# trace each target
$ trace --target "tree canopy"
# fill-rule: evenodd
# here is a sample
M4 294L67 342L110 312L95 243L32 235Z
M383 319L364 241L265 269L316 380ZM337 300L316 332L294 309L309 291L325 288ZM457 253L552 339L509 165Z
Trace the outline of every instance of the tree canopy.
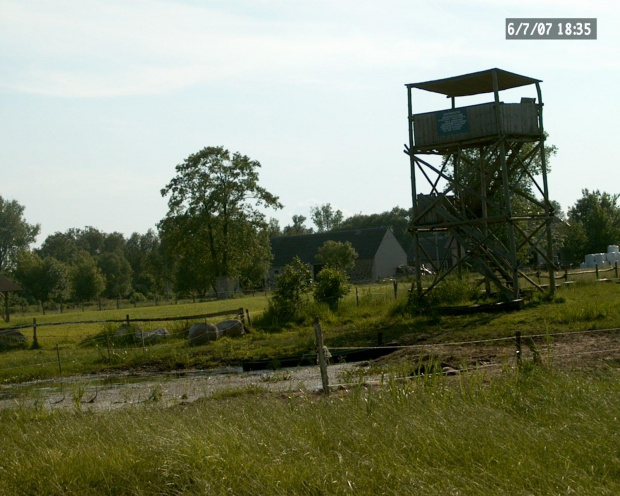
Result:
M176 175L161 191L162 196L167 197L169 210L165 218L159 223L160 234L168 249L191 264L195 262L201 267L201 273L195 275L215 288L217 277L239 277L244 273L266 273L270 254L267 232L268 225L259 207L282 208L278 198L259 185L258 170L261 166L259 162L237 152L233 154L222 147L207 147L186 158L184 162L176 166ZM257 269L257 261L263 260L263 265ZM187 276L192 276L188 271L181 271ZM181 274L177 270L177 282Z
M568 224L566 228L566 238L563 251L566 259L573 262L583 261L584 254L606 252L607 246L620 244L620 207L618 203L620 195L584 189L581 197L568 211Z
M330 203L325 204L311 208L311 216L313 221L316 226L319 233L331 231L338 229L342 223L344 218L342 211L333 209Z
M312 234L314 230L305 226L306 217L302 215L293 215L292 220L292 224L285 226L283 232L284 235L299 235Z
M345 273L352 270L354 268L356 259L358 258L358 254L350 242L345 242L345 243L328 240L319 248L316 257L317 262L333 269L339 270Z
M9 201L0 196L0 273L11 271L15 268L20 251L27 249L35 240L40 231L40 224L32 225L27 223L23 216L25 207L21 205L15 200Z

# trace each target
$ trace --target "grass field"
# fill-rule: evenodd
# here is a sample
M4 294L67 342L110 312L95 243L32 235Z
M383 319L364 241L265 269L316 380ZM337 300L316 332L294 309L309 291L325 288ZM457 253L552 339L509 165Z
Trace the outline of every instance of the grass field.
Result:
M28 338L26 348L0 351L0 383L20 382L25 380L48 378L63 375L90 373L113 369L148 368L155 370L169 370L195 367L205 368L236 363L245 360L277 357L314 351L312 323L315 315L319 315L325 332L326 345L330 347L373 346L377 344L378 332L382 333L384 343L411 344L482 340L513 336L518 331L526 335L620 327L620 285L612 283L577 283L558 291L556 299L550 303L537 299L531 300L523 311L498 314L480 314L446 317L434 312L413 316L403 311L407 293L402 287L395 300L391 284L366 286L350 294L335 313L325 307L310 303L301 319L280 329L273 329L261 325L261 313L267 305L267 298L260 296L203 303L146 307L129 310L114 310L53 314L37 317L39 349L28 349L32 342L32 327L21 330ZM217 312L240 307L248 309L255 324L253 332L241 338L220 340L204 346L189 347L181 332L192 323L188 321L142 323L145 331L161 326L166 326L173 336L164 342L147 345L144 349L140 343L115 342L113 335L120 324L78 324L43 327L42 324L81 320L124 319L128 313L131 319L174 317ZM13 319L12 325L32 325L31 317Z
M535 495L557 494L612 495L620 493L620 359L599 360L596 367L556 368L553 360L527 360L518 368L513 361L491 371L483 368L451 377L435 374L401 380L409 374L400 361L386 368L381 384L369 387L363 374L346 377L350 385L327 396L292 389L286 393L268 393L260 382L247 388L225 391L191 403L164 408L155 393L150 402L113 411L85 411L80 408L48 409L42 403L0 410L0 494L84 495L159 494L262 494ZM526 336L620 328L620 285L611 283L579 283L560 289L552 302L534 299L520 312L445 317L435 313L413 316L403 312L404 292L395 300L390 286L369 286L358 291L360 306L352 293L336 313L310 303L302 319L279 330L260 327L260 313L268 301L263 297L191 305L142 308L132 318L209 313L242 306L255 314L256 327L249 335L192 348L180 337L153 346L125 345L114 348L110 359L106 347L93 345L93 337L115 330L108 324L41 327L38 334L43 348L1 351L0 378L5 383L59 375L56 345L62 354L64 375L118 368L166 369L220 365L238 360L315 349L311 325L314 315L321 316L327 347L376 344L378 330L386 342L430 345L511 337L518 330ZM108 310L77 318L124 318L127 311ZM40 322L71 319L70 314L38 316ZM471 346L485 348L495 343L482 342ZM417 359L401 355L399 360Z

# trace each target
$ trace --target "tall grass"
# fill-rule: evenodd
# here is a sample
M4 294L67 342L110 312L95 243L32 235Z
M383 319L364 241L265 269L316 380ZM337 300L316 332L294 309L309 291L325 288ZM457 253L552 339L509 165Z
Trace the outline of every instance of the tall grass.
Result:
M226 395L171 409L154 407L104 413L54 412L18 410L0 412L0 494L80 495L97 494L201 494L274 495L339 494L510 495L553 494L614 495L620 492L620 373L612 368L605 374L568 374L535 367L528 372L510 371L490 382L464 376L456 382L415 380L401 385L389 380L383 389L354 388L328 398L311 395L269 395L255 389L244 394Z

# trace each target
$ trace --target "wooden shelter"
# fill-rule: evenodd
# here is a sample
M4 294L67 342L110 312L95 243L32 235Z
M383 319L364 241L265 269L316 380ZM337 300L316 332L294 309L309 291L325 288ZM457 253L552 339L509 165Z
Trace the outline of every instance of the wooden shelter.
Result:
M419 269L416 278L417 291L421 295L433 290L451 272L465 267L476 270L484 276L489 291L491 281L506 300L517 299L520 293L520 278L542 289L524 273L524 266L537 256L544 260L550 272L550 291L554 291L554 267L551 230L555 212L549 198L543 122L543 104L539 80L495 68L488 70L439 80L407 84L408 104L409 146L405 145L405 152L410 158L412 197L414 216L410 229L414 237L413 248L417 268L425 260L434 260L423 240L433 239L432 232L455 239L456 262L447 271L436 267L433 283L423 291ZM413 114L413 90L421 90L445 96L451 101L451 107L432 112ZM500 100L500 92L534 85L536 97L521 97L519 102L509 103ZM487 93L494 95L491 102L457 107L455 99Z
M0 275L0 294L2 294L4 301L4 307L3 312L1 311L2 307L0 307L0 313L6 322L10 322L10 303L9 296L11 292L16 291L22 290L22 288L8 279Z

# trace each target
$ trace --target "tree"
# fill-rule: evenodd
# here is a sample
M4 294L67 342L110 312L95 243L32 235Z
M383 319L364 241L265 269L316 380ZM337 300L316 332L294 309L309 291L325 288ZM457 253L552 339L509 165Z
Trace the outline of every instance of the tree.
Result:
M43 259L35 253L27 251L22 251L19 257L17 266L15 273L17 279L25 290L30 299L43 303L50 301L54 301L61 304L69 297L71 286L70 287L69 271L67 265L59 261L52 257L47 257Z
M114 232L108 234L104 234L103 248L103 252L109 252L122 251L126 243L126 239L122 233Z
M76 262L70 269L70 277L71 281L73 298L78 301L91 301L97 299L105 289L106 285L106 280L101 270L97 265L94 259L86 253L83 253Z
M618 206L619 194L612 195L598 190L591 192L585 188L582 192L582 196L568 212L568 225L566 229L566 238L563 251L566 258L573 262L583 261L584 254L604 252L607 246L618 244L620 240L620 206Z
M345 243L328 240L319 248L316 257L315 257L318 263L334 269L339 270L345 273L350 271L354 268L356 259L358 258L358 254L350 242L345 242Z
M110 298L124 297L131 293L132 285L132 270L130 264L120 252L105 253L99 257L98 264L106 280L106 284L105 295Z
M30 244L34 242L40 231L40 224L32 225L27 223L23 216L25 207L21 205L15 200L9 201L4 199L0 195L0 273L11 271L15 268L19 252L28 248Z
M302 235L309 234L313 233L313 229L305 226L306 217L302 215L293 215L292 219L293 223L284 227L283 234L288 236L297 235Z
M68 230L66 233L57 232L47 237L37 252L42 258L53 257L60 261L68 264L72 264L79 257L80 253L85 253L83 249L78 245L73 232Z
M133 233L125 243L123 249L124 256L130 264L133 272L133 280L132 282L133 290L145 294L162 294L165 290L166 283L165 279L166 271L166 262L164 256L161 242L157 234L153 230L149 229L146 234Z
M332 231L339 228L343 220L343 213L339 210L334 211L330 203L328 203L320 206L311 208L311 216L314 223L317 227L319 233Z
M270 238L273 237L281 236L283 233L278 220L274 218L270 218L268 224L268 233Z
M74 236L79 246L86 251L92 256L98 256L104 252L105 234L92 226L88 226L84 229L72 229L67 232L70 233Z
M319 272L313 291L314 298L318 302L328 304L331 311L336 311L342 298L351 291L351 286L347 284L348 278L347 274L341 270L331 267L326 267Z
M207 275L213 288L218 277L236 278L258 258L269 257L268 238L259 234L267 228L265 216L257 207L282 208L278 198L259 185L258 170L261 166L259 162L237 152L232 154L222 147L206 147L176 166L176 175L161 192L162 196L169 196L168 204L169 210L165 218L159 223L160 235L166 243L169 253L199 263L198 257L204 258L208 267Z

